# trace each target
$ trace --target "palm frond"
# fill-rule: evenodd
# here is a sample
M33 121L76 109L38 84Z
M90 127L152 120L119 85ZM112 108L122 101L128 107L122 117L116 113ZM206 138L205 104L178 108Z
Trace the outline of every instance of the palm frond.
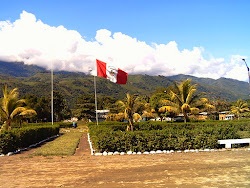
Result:
M160 108L159 109L158 111L162 113L169 112L176 112L179 110L175 107L171 106L164 106Z
M27 108L23 107L18 107L14 109L10 115L11 120L12 119L16 116L21 114L23 112L27 110Z
M31 109L28 109L28 110L21 112L19 115L26 118L31 117L37 115L36 111Z

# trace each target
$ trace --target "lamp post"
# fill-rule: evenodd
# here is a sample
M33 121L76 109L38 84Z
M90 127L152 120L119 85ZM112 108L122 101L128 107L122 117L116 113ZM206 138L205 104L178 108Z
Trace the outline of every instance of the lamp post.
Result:
M249 84L250 87L250 81L249 68L245 60L246 59L241 59L244 61L248 71Z

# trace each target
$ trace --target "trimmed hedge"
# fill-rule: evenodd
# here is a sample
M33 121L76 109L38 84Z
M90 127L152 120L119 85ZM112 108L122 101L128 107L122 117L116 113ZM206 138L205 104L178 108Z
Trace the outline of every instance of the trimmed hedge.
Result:
M134 152L142 151L171 150L171 149L175 150L215 148L222 147L217 142L221 139L235 139L240 138L239 131L250 131L250 124L248 121L212 122L188 123L177 123L155 122L148 121L144 122L136 123L134 127L135 132L126 132L126 123L112 122L99 123L99 126L92 123L88 124L92 141L95 149L101 152L106 151L136 151Z
M57 134L59 133L59 126L58 124L56 125L44 125L32 126L20 128L15 128L10 131L6 131L0 132L0 153L6 154L8 152L17 150L19 148L23 148L36 143L47 138Z
M20 126L19 124L14 124L13 122L12 128L21 128L25 127L40 126L46 126L44 125L50 126L51 124L51 122L46 122L48 123L24 123ZM59 125L61 129L62 128L71 128L73 127L73 123L71 122L54 122L54 125Z

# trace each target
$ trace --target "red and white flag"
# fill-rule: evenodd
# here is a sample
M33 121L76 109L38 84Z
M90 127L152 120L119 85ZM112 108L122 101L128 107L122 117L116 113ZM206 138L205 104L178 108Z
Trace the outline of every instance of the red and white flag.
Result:
M106 63L96 59L97 69L97 76L99 77L103 77L115 83L122 84L126 84L127 80L128 73L118 68L111 66Z

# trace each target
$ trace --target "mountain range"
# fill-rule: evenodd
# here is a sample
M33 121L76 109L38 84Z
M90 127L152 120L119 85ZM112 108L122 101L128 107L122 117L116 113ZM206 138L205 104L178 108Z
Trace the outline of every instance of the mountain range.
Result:
M186 75L178 75L166 77L160 75L156 76L142 75L129 75L127 84L123 85L115 84L103 78L97 77L96 86L97 84L97 96L111 96L118 99L121 99L125 97L126 93L144 95L150 96L155 90L156 88L167 87L173 84L174 81L181 81L187 79L191 79L193 84L197 84L197 91L205 93L207 98L214 99L224 99L229 102L234 101L240 98L243 99L249 99L249 87L248 83L232 79L224 78L214 79L206 78L202 78ZM38 96L50 96L51 88L51 77L50 72L43 68L32 65L26 65L20 62L10 62L0 61L0 88L5 84L12 88L18 87L21 96L28 94L34 94ZM83 73L69 72L54 72L54 89L63 94L69 106L74 107L77 98L82 94L94 93L94 87L93 76L87 75Z

